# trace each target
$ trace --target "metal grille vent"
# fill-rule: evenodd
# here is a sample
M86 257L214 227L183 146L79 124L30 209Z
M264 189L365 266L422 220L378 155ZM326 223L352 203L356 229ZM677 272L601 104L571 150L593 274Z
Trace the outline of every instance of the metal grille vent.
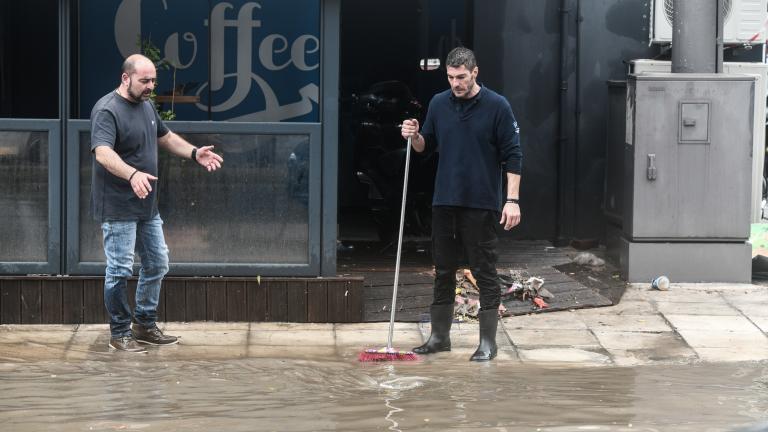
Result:
M674 0L664 0L664 10L666 19L671 27L673 24L673 4ZM724 22L727 21L730 15L732 7L732 0L724 0L724 16L723 18Z

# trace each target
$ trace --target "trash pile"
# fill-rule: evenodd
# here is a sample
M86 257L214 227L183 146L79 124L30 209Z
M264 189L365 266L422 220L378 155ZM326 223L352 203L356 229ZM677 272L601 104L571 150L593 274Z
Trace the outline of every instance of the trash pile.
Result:
M528 275L524 272L519 270L509 270L510 276L499 274L502 287L502 301L513 300L524 302L528 301L532 303L535 310L549 308L547 301L554 299L554 295L544 287L544 279Z
M499 307L499 316L505 317L510 315L503 303L505 301L513 300L531 303L534 310L544 309L550 306L547 302L554 298L553 294L543 287L545 281L541 278L533 277L520 270L509 270L509 275L499 273L499 282L502 302ZM456 318L460 321L476 320L480 308L479 291L476 280L469 269L458 270L456 277L456 287L454 313Z

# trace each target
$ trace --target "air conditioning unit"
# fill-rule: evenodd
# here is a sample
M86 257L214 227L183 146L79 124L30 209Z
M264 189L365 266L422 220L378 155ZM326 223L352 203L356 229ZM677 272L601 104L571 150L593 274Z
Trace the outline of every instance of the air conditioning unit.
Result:
M724 0L724 27L723 31L724 43L731 44L743 44L747 43L762 44L766 37L765 24L768 17L768 0ZM650 2L651 10L650 38L652 43L668 43L672 41L673 6L674 0L654 0Z

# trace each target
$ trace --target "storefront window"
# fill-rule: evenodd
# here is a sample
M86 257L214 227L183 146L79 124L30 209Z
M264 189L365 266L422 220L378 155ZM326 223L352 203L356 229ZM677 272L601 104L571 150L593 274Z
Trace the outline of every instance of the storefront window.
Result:
M162 151L159 166L159 208L172 262L180 263L265 264L309 264L309 135L295 134L281 134L179 133L186 139L198 146L212 145L225 159L224 169L209 173L188 159L181 159ZM85 131L81 136L80 215L80 261L100 262L104 260L99 224L91 219L89 201L91 172L90 137Z
M48 132L6 131L0 130L0 194L0 250L0 262L46 262L48 246Z

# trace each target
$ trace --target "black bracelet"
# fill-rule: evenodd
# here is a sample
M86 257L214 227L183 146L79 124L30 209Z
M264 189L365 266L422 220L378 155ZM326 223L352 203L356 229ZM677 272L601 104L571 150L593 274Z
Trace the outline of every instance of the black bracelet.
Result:
M140 170L136 169L135 170L129 177L128 182L130 183L133 177L133 176Z
M520 205L519 204L519 199L511 198L507 198L505 202L508 203L512 203Z
M195 148L193 148L191 155L191 159L194 161L196 161L196 157L197 151L198 150L195 146Z

